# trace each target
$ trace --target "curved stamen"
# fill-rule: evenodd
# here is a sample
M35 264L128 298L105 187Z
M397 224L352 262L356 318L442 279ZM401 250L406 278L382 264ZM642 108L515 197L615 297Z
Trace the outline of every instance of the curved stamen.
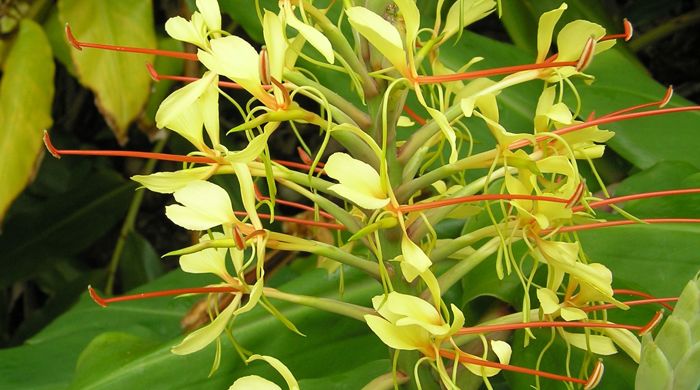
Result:
M613 34L607 35L599 39L598 42L617 39L623 39L627 41L631 40L634 30L633 26L626 17L623 20L624 33L620 34Z
M417 76L415 81L421 84L442 83L447 82L458 81L483 77L487 77L514 73L522 71L542 69L562 67L570 66L575 67L578 65L579 61L564 61L562 62L549 62L502 67L446 75L430 76Z
M120 46L94 43L78 41L73 34L68 23L66 23L65 30L66 38L72 46L78 50L82 50L82 48L93 48L105 50L144 54L150 54L182 59L192 61L198 61L197 54L156 49L150 49L135 47Z
M621 302L627 306L634 306L650 304L656 303L675 302L678 300L678 297L672 297L668 298L658 298L639 300L627 301ZM616 304L600 304L602 305L597 305L585 307L581 308L582 311L587 312L602 310L617 308Z
M275 203L279 203L279 204L297 208L303 210L315 212L314 208L308 205L302 204L297 202L289 201L277 198L275 198ZM261 193L258 187L254 185L255 196L258 201L270 200L271 198L266 196ZM325 218L334 219L332 215L324 211L319 210L319 214Z
M696 194L700 193L700 188L692 188L688 189L683 189L659 191L635 194L628 195L610 198L599 201L592 202L587 205L591 208L596 208L611 204L621 203L627 201L660 197L689 194ZM586 207L583 205L572 207L575 212L584 210Z
M406 105L403 106L403 111L420 125L425 125L426 121L425 119L420 116Z
M189 83L199 80L201 78L185 76L169 75L163 75L157 72L153 65L147 62L146 66L149 73L151 77L154 81L169 80L184 82ZM232 89L237 89L241 90L245 88L239 84L234 82L219 81L218 84L220 87ZM262 85L262 88L266 90L271 90L273 86L271 85ZM286 84L281 84L286 87Z
M209 287L189 288L176 289L142 293L108 298L103 298L90 286L88 286L90 296L99 306L106 307L111 303L135 300L181 295L188 294L221 293L241 292L238 289L228 286Z
M628 289L614 289L613 292L615 294L626 295L630 295L637 296L649 299L655 299L656 297L650 294L645 293L640 291ZM669 305L666 303L662 302L661 305L671 311L675 310L674 309L673 306Z
M161 153L132 151L114 150L78 150L56 149L52 143L49 134L45 129L43 139L44 143L47 149L54 157L59 158L63 155L103 156L116 157L126 157L161 160L166 161L185 162L209 164L217 164L218 162L210 157L198 156L189 156Z
M310 165L295 162L283 160L279 160L276 159L272 160L272 161L278 164L286 167L299 169L308 171L311 167ZM323 169L319 167L317 167L313 170L317 173L324 173Z
M620 110L609 113L598 118L605 118L617 116L626 113L650 107L654 107L657 106L661 108L665 107L673 96L673 86L669 86L666 91L664 96L661 100L642 104L625 108ZM594 119L592 116L590 120Z
M614 328L641 331L646 327L642 326L596 322L577 322L573 321L569 322L565 321L537 321L531 322L497 325L478 326L463 328L456 332L457 335L487 333L499 331L504 331L520 329L541 328Z
M586 380L551 373L517 366L494 362L470 356L459 350L459 357L454 352L445 350L439 350L440 356L453 360L456 358L463 363L471 364L488 367L542 377L559 381L577 383L585 385L588 384Z
M299 224L326 228L338 230L346 230L344 225L326 222L315 221L297 218L282 216L275 216L275 220L295 223ZM235 215L244 217L248 216L248 213L244 211L234 211ZM271 219L271 215L262 213L258 213L258 216L262 218Z
M684 218L649 218L647 219L640 219L643 223L633 220L605 221L596 223L566 226L555 228L543 229L540 234L547 234L555 230L559 233L571 232L575 231L590 230L600 228L618 226L637 224L641 225L646 224L675 223L700 223L700 219Z

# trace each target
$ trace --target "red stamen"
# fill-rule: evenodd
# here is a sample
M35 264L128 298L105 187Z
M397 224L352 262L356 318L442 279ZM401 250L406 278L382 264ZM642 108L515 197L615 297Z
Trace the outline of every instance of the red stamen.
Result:
M320 227L331 229L340 230L346 230L344 225L326 222L315 221L297 218L281 216L275 216L275 219L280 221L289 222L305 225ZM234 214L238 216L248 216L248 213L244 211L234 211ZM271 219L271 215L262 213L258 213L258 217L264 218Z
M650 304L656 303L673 302L677 301L679 297L672 297L668 298L658 298L639 300L621 302L627 306L634 306ZM617 308L616 304L600 304L602 305L597 305L581 308L584 312L588 312L602 310Z
M297 208L299 209L313 212L315 209L310 206L296 202L284 200L276 198L274 202L279 204ZM266 196L262 194L257 186L254 186L255 194L257 200L260 201L270 200L271 198ZM334 219L332 215L324 211L319 210L319 214L325 218Z
M661 311L657 311L650 321L639 331L639 335L642 336L648 333L661 322L661 320L663 317L663 312Z
M218 162L210 157L198 156L188 156L160 153L133 151L111 150L74 150L56 149L51 142L48 132L45 129L43 138L45 145L48 150L54 157L59 158L63 155L103 156L118 157L126 157L161 160L166 161L187 162L209 164L217 164Z
M604 118L617 116L626 113L650 107L654 107L657 106L661 108L665 107L673 96L673 87L669 86L666 91L664 96L661 100L642 104L625 108L605 115L599 118Z
M198 61L197 55L192 53L179 52L173 51L132 47L103 44L84 42L78 41L73 35L68 23L66 23L65 30L66 37L70 44L78 50L82 50L82 48L92 48L115 51L145 54L151 54L161 56L171 57L193 61Z
M272 161L286 167L294 168L308 171L311 167L311 165L308 165L300 163L283 160L272 160ZM318 173L323 173L323 169L318 167L317 167L313 170Z
M616 197L594 202L588 204L589 207L596 208L608 205L634 200L677 195L690 194L696 194L700 193L700 188L693 188L689 189L683 189L659 191L635 194ZM580 205L573 208L575 212L584 210L586 206Z
M589 390L595 388L600 382L602 378L604 371L604 366L600 358L596 363L596 365L591 373L587 382L584 387L584 390Z
M88 286L89 293L92 299L99 305L106 308L110 303L135 300L172 296L187 294L221 293L239 292L240 290L229 286L211 287L189 288L166 290L128 295L109 298L104 298L98 295L96 291L90 286Z
M598 42L616 39L623 39L627 41L631 40L634 30L632 25L627 18L623 18L624 33L620 34L613 34L607 35L599 39Z
M479 365L480 366L489 367L531 375L538 376L545 378L566 382L578 383L583 385L587 384L587 381L582 379L569 377L542 371L516 366L494 362L469 356L460 351L458 358L459 361L463 363ZM443 350L439 350L440 355L446 358L454 360L456 356L454 352Z
M696 111L700 110L700 106L687 106L683 107L677 107L654 110L619 115L612 117L603 117L589 121L559 129L551 132L554 134L560 135L594 126L633 119L651 116L662 115L673 113L691 111ZM509 146L509 149L516 149L527 146L530 142L525 140L515 142ZM539 142L547 139L547 136L538 136L535 141Z
M569 226L565 226L560 228L555 228L545 229L541 231L541 234L547 234L555 230L560 233L595 229L600 228L635 224L639 224L639 222L631 220L620 220L618 221L607 221L595 223ZM644 223L650 224L669 223L700 223L700 219L682 218L651 218L647 219L640 219Z
M266 230L262 229L257 229L259 230L255 230L249 234L245 237L245 240L248 241L257 236L263 236L267 234Z
M538 321L532 322L511 324L479 326L463 328L455 333L459 335L470 334L476 334L520 329L541 328L553 328L557 327L566 328L615 328L640 331L645 328L641 326L609 323L564 321Z
M408 212L435 208L462 203L483 201L490 200L524 200L543 201L568 204L571 200L561 198L544 196L517 194L484 194L480 195L474 195L434 201L427 203L422 203L410 205L402 205L398 207L398 211L403 212Z
M245 243L241 234L238 228L239 227L234 227L233 232L234 239L236 246L239 250L241 250L245 249Z
M146 66L152 79L157 82L163 80L170 80L184 82L188 83L193 82L199 80L199 78L185 76L163 75L159 74L153 66L149 63L147 63ZM241 85L233 82L219 81L218 84L220 87L234 89L244 89ZM270 86L263 86L267 88L265 89L270 89Z
M583 71L592 61L595 49L596 41L594 38L590 37L587 41L582 51L582 53L576 66L576 71Z
M417 76L415 81L421 84L441 83L448 82L485 77L514 73L522 71L542 69L571 66L572 67L576 67L579 61L566 61L562 62L548 62L502 67L454 74L433 76Z
M304 149L298 146L297 148L297 152L299 156L303 163L309 165L307 166L312 166L313 160ZM319 162L317 164L319 167L323 167L325 163Z
M614 289L613 292L614 294L629 295L637 296L649 299L654 299L657 298L650 294L645 293L640 291L628 289ZM668 310L673 311L674 309L672 306L665 303L661 303L661 305L668 309Z
M406 105L403 106L403 111L410 117L420 125L424 125L426 122L426 120L420 116L411 109Z

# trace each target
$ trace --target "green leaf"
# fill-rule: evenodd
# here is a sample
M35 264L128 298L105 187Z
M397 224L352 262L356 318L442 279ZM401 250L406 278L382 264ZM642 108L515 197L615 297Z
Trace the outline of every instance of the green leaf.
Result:
M184 356L173 355L170 350L182 337L178 322L193 303L201 297L169 298L125 302L111 305L104 310L84 295L79 304L21 347L0 351L0 360L9 364L0 365L0 376L9 388L64 388L70 384L81 389L115 389L151 387L220 389L229 387L237 377L256 374L275 381L280 379L269 366L261 364L244 365L224 337L221 369L210 378L206 378L214 355L213 345L195 354ZM233 326L233 333L239 343L255 352L277 357L290 368L300 382L307 381L312 388L347 389L360 387L374 377L390 371L388 349L372 334L364 323L301 306L274 301L275 306L308 336L303 338L291 332L260 307L238 318ZM324 270L315 270L299 276L294 280L278 287L285 292L337 298L338 276L328 277ZM368 305L371 297L381 292L379 284L356 271L345 271L344 301ZM175 271L139 289L145 291L209 284L214 281L208 276L186 274L180 271ZM358 373L348 385L343 381L353 372ZM79 355L78 370L72 374Z
M23 280L41 269L41 265L50 263L54 259L61 257L70 257L79 253L101 237L122 218L135 187L135 183L126 182L115 172L100 172L87 177L67 193L54 197L23 212L13 214L7 221L4 232L0 237L0 270L0 286L6 286L14 282Z
M115 134L118 141L123 145L127 140L128 125L140 114L149 96L151 79L143 64L154 61L152 55L131 54L86 48L80 51L75 49L70 50L80 82L95 93L97 105ZM96 1L62 0L58 3L61 22L70 24L73 33L78 40L89 42L133 47L156 48L151 1L135 0L113 1Z
M149 242L136 231L131 231L126 238L126 240L119 264L120 281L122 290L129 290L152 281L164 273L161 259Z
M49 43L40 26L30 20L22 20L16 40L4 65L0 89L0 127L1 131L0 136L0 173L0 223L10 205L32 178L35 172L38 158L42 149L42 131L52 126L51 108L54 92L54 65Z

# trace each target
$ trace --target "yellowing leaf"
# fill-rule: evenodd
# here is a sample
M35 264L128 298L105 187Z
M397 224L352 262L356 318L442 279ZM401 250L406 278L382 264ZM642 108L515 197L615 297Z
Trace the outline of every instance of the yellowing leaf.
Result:
M42 149L42 131L52 126L51 108L54 92L54 64L49 43L41 28L31 20L25 18L20 24L19 33L5 62L0 87L0 152L2 156L0 160L0 222L10 205L34 175L37 159Z
M153 55L133 54L92 49L70 50L80 82L95 93L97 105L121 144L126 143L128 126L141 112L150 93L151 79L143 64L153 61ZM61 22L69 23L75 36L84 41L135 47L157 48L153 26L152 2L141 0L101 1L60 0L58 4Z

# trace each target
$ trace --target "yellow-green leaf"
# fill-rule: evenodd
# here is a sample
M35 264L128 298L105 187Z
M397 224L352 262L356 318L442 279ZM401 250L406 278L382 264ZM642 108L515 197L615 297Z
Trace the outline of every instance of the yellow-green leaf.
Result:
M42 131L52 125L51 106L53 95L54 64L49 43L42 29L31 20L26 19L21 22L19 32L4 64L2 80L0 84L0 143L0 173L0 221L12 202L31 179L35 171L38 155L42 148Z
M146 62L153 63L153 55L132 54L92 49L72 50L71 54L80 82L95 93L97 106L114 132L118 141L123 144L127 141L127 131L129 124L142 112L150 92L151 79L144 66ZM156 48L151 1L135 0L109 1L96 1L62 0L58 3L61 22L69 23L76 38L83 41L134 47Z

